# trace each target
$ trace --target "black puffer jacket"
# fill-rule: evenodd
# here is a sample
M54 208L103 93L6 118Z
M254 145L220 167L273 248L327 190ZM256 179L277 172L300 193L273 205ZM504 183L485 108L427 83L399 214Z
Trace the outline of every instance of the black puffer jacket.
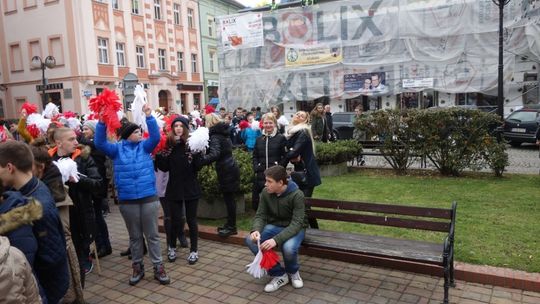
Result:
M173 201L192 200L199 199L201 195L201 189L197 177L197 173L200 168L197 164L200 163L197 159L200 155L192 155L190 151L186 147L186 143L180 142L175 145L169 155L159 154L156 155L156 164L159 170L165 172L169 172L169 179L166 187L165 198L169 201Z
M107 157L102 151L97 149L95 146L93 138L89 139L83 136L79 136L78 142L82 145L90 147L91 150L90 155L94 161L97 168L98 172L101 177L103 182L101 186L101 192L97 192L93 195L98 199L107 197L108 186L106 165Z
M299 171L306 170L306 174L308 187L314 187L320 185L321 181L319 169L316 160L313 149L312 140L307 127L298 126L291 128L294 130L289 130L290 136L287 143L288 151L286 156L287 160L293 160L300 156L301 162L294 163L295 171Z
M253 169L256 174L257 182L260 187L264 187L265 179L264 172L266 169L275 165L280 165L286 167L288 161L286 157L287 152L286 147L287 141L284 135L278 133L274 134L268 136L264 134L257 138L253 152Z
M221 192L238 192L240 185L240 172L232 154L232 143L229 136L229 128L227 124L223 122L221 122L210 128L209 132L210 138L209 147L206 155L202 157L201 162L204 165L216 162L215 167Z

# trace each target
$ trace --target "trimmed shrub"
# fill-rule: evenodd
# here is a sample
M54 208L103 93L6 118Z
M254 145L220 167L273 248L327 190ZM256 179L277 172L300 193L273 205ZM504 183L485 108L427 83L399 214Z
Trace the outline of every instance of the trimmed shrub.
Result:
M337 164L349 161L360 154L362 150L361 145L357 141L353 140L338 140L340 141L326 143L320 142L316 142L316 154L317 164L322 165Z

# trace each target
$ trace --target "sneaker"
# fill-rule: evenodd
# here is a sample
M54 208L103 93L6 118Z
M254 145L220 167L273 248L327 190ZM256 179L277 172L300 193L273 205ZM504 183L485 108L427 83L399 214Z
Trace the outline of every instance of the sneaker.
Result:
M174 248L168 247L168 261L172 263L173 261L174 263L177 257L176 254L176 248Z
M158 264L160 265L154 266L154 278L160 282L160 284L165 285L170 283L170 279L166 273L164 268L163 264Z
M133 263L132 265L133 273L129 280L129 284L133 286L137 284L144 276L144 265L141 263Z
M281 276L273 277L271 281L265 286L264 291L267 292L272 292L276 291L283 286L284 286L289 283L289 278L287 274L285 272L285 274Z
M221 237L227 237L232 235L236 235L237 233L237 228L233 226L231 226L225 225L222 229L218 230L218 235Z
M191 252L188 257L187 260L190 265L191 265L195 264L198 260L198 252Z
M295 272L297 273L291 274L290 273L290 278L292 286L297 289L303 287L303 281L301 277L300 276L299 271Z
M93 263L90 261L86 262L85 262L83 267L84 269L85 275L87 275L92 272L93 268Z

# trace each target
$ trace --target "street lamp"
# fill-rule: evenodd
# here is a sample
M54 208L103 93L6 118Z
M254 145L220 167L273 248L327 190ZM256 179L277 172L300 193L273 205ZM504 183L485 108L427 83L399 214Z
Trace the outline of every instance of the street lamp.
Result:
M42 71L42 99L43 107L45 108L47 101L45 93L46 89L47 81L45 77L45 69L47 68L51 69L55 67L56 63L55 57L51 56L47 56L43 62L42 58L39 56L35 56L31 59L31 63L32 67L36 68L40 68Z
M503 58L503 34L504 27L503 29L504 17L504 7L512 0L492 0L493 3L499 7L499 45L498 80L498 91L497 114L504 120L504 108L503 71L504 67Z

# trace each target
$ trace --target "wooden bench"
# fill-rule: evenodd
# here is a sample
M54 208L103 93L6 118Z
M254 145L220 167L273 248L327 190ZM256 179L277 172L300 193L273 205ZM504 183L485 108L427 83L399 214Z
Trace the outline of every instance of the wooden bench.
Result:
M330 200L306 198L306 204L311 209L307 211L308 216L321 220L326 220L396 227L407 229L417 229L445 233L444 241L436 243L414 240L393 238L352 233L331 231L316 229L308 229L303 245L307 249L313 248L348 254L354 254L379 258L405 261L430 265L442 270L444 278L444 303L448 303L448 291L450 286L454 287L454 234L457 203L453 203L450 209L420 207Z

